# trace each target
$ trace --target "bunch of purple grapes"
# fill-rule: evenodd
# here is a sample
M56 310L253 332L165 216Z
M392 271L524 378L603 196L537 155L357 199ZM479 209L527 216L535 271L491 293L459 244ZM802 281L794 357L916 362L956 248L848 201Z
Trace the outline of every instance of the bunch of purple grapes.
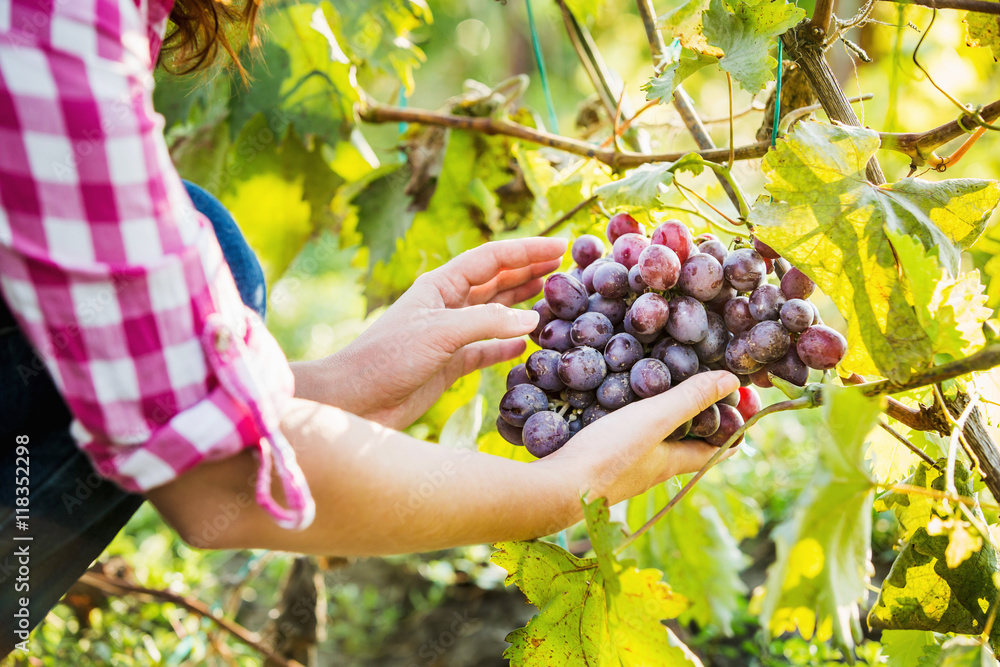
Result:
M809 297L816 287L813 281L760 241L730 250L712 233L693 238L688 227L676 219L664 222L647 238L644 226L626 213L611 217L606 231L613 250L605 256L605 243L594 234L578 237L571 248L576 267L566 273L554 273L544 283L544 297L533 306L541 318L530 338L542 348L510 371L497 422L498 431L509 443L524 445L533 456L544 457L560 448L583 427L634 401L654 396L696 374L712 370L728 370L740 376L742 388L709 407L673 433L671 438L696 437L721 447L762 405L754 387L772 387L771 375L801 387L808 381L809 369L833 369L846 353L846 341L840 333L824 324ZM771 273L781 279L778 285L767 283Z

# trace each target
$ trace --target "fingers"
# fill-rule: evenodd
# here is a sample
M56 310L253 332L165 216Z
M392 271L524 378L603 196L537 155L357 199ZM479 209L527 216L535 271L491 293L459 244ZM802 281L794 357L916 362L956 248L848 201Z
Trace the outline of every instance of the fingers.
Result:
M561 263L560 258L533 264L524 268L503 271L485 284L474 287L470 292L468 299L469 304L476 304L495 301L509 305L520 302L538 293L543 283L539 278L557 269ZM505 294L512 290L519 290L516 294L524 294L518 300L510 300L515 294ZM526 285L537 285L531 291L518 289Z
M536 237L530 238L491 242L465 252L435 271L447 272L449 278L463 280L471 287L483 285L494 279L502 271L528 267L534 264L549 263L553 260L561 259L567 248L568 240Z
M474 342L492 339L505 339L516 338L530 333L538 325L539 315L533 310L512 309L497 303L491 303L462 308L437 310L434 314L434 343L438 348L453 352Z
M474 343L466 346L461 352L461 362L460 375L464 375L517 357L523 353L526 347L526 342L521 339L511 339L509 340L493 340Z
M714 371L697 374L664 393L629 405L616 412L627 411L643 424L649 437L665 438L679 426L695 416L712 404L736 390L740 385L738 378L731 373L724 371Z

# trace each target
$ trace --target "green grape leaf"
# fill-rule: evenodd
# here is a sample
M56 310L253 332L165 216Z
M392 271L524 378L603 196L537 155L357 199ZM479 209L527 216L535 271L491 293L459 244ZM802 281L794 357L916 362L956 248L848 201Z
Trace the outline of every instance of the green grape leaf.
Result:
M982 325L994 312L985 306L987 299L977 271L962 273L955 279L940 266L937 257L927 253L921 243L909 236L888 232L888 236L900 265L904 267L907 286L919 323L930 339L934 353L950 355L954 359L961 358L982 347L986 342Z
M489 137L473 132L456 130L448 132L444 157L436 183L425 209L417 212L404 237L397 240L395 252L390 261L379 261L374 264L364 287L370 309L391 302L410 286L415 276L438 267L462 252L490 240L500 229L515 228L530 209L531 197L522 197L507 208L502 189L516 178L511 166L513 138L499 136ZM499 210L499 219L490 218Z
M331 9L311 4L297 4L270 11L268 15L269 34L261 48L261 54L247 54L245 65L254 82L251 87L236 83L230 106L234 133L239 130L244 122L257 113L265 113L271 125L294 123L301 133L322 136L333 144L335 138L347 139L353 125L353 105L360 100L354 66L341 48L339 39L332 26L338 18Z
M372 173L367 185L355 195L353 202L357 207L357 230L362 236L362 243L369 248L369 268L380 262L388 262L395 252L397 241L405 235L412 224L415 215L412 198L407 194L405 186L410 177L411 171L409 165L397 165L384 166Z
M760 621L774 636L797 628L807 640L815 633L822 636L831 634L835 642L849 653L861 638L859 607L867 595L873 489L865 459L866 437L875 424L880 410L878 400L869 399L852 390L827 386L824 391L823 410L828 437L815 440L819 449L817 466L809 485L798 500L791 518L776 528L773 534L777 550L777 559L768 572Z
M425 53L410 40L412 32L432 22L432 13L425 0L375 0L368 2L353 2L349 0L335 0L324 4L327 14L336 18L335 24L338 34L343 35L344 49L358 66L380 73L394 74L403 84L408 92L412 92L414 87L413 71L426 60Z
M907 629L980 635L984 630L990 606L997 598L998 591L993 577L998 570L997 554L990 536L980 536L978 549L974 551L975 539L970 543L972 524L961 524L962 531L954 530L960 525L954 521L962 516L939 499L923 495L893 491L880 496L876 509L894 509L903 532L904 544L881 588L878 599L867 617L872 629ZM922 463L905 483L911 486L939 491L946 490L946 477L941 471ZM957 462L953 481L960 496L974 499L972 475L962 463ZM985 521L977 503L969 509L979 522ZM938 462L943 470L945 461Z
M774 70L778 63L768 52L774 38L780 35L798 23L805 15L804 10L783 0L711 0L702 17L704 35L709 44L721 50L724 54L719 62L721 68L732 75L745 91L755 94L763 89L768 81L775 80Z
M944 642L937 651L923 658L917 667L996 667L997 662L989 646L974 638L968 637L953 637Z
M672 101L674 91L684 80L695 72L704 67L719 62L716 57L707 55L684 48L680 43L676 42L666 48L663 58L657 68L660 73L652 78L640 88L647 93L645 98L649 101L658 100L662 104L667 104Z
M979 237L990 214L1000 200L1000 184L993 180L959 179L930 182L909 178L892 185L877 187L865 180L865 166L880 144L877 133L870 130L808 121L801 122L764 157L763 169L771 181L767 187L775 199L759 198L749 216L759 238L812 278L848 320L849 349L842 368L864 374L880 374L894 381L905 381L915 367L923 367L933 359L933 342L921 326L904 290L906 266L898 264L889 234L907 235L919 241L928 252L936 252L938 263L953 276L958 274L960 253Z
M554 544L541 541L499 543L491 561L508 572L506 585L515 584L540 611L526 626L513 631L506 637L510 645L503 655L515 666L548 667L555 665L619 665L626 667L645 665L701 665L700 661L660 621L675 618L686 608L688 602L661 581L662 573L653 569L638 570L633 561L620 561L613 553L624 535L620 526L611 522L606 500L602 498L590 503L583 501L584 513L595 553L593 558L578 558Z
M967 25L967 33L966 42L967 46L990 48L995 60L1000 60L1000 15L975 12L969 11L966 15L964 21Z
M709 0L689 0L674 9L658 18L658 25L672 35L683 47L703 55L719 58L724 55L722 50L708 43L703 33L702 15L709 5Z
M934 633L928 631L906 630L884 630L880 640L883 650L887 658L886 667L912 667L929 654L936 654L940 652L940 648L935 639Z
M700 627L719 627L726 636L732 636L732 623L742 606L747 589L739 574L748 564L749 559L741 551L736 538L730 532L715 506L702 494L697 493L703 486L699 484L683 501L676 506L643 537L630 547L641 567L663 567L666 578L676 591L690 600L692 605L678 618L683 623L697 622ZM627 524L634 531L667 502L676 490L668 493L668 484L662 484L630 500L627 507Z
M220 176L217 189L219 199L229 210L238 222L249 243L260 259L268 284L273 284L284 272L309 239L330 222L329 204L334 194L343 181L330 167L323 156L323 146L317 142L304 142L291 127L283 137L271 128L263 114L259 114L246 124L235 142L235 150L228 151L226 165Z
M1000 224L993 223L988 228L969 252L973 261L973 266L979 270L986 285L986 292L988 297L987 306L996 312L1000 305Z
M636 209L648 209L657 207L664 189L673 182L675 171L686 171L696 175L704 169L701 158L696 154L688 154L673 163L658 163L641 165L622 178L595 188L592 193L599 197L609 208Z

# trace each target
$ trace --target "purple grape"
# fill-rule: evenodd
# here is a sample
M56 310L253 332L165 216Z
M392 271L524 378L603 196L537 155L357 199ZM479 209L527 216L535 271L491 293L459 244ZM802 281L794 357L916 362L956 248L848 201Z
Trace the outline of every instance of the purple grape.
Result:
M541 458L554 452L563 446L570 436L569 427L565 419L556 412L546 411L536 413L528 419L523 428L523 437L524 445L529 452L536 457Z
M731 335L726 328L723 317L713 312L707 312L708 332L705 338L693 345L693 349L699 360L703 363L712 363L722 360Z
M665 364L670 373L672 383L676 385L699 372L699 358L692 347L670 339L664 339L656 344L651 351L650 356L659 360Z
M748 349L749 354L752 359L762 364L772 363L780 359L785 355L791 344L791 338L781 323L771 320L766 320L757 324L747 333Z
M568 422L568 427L571 438L582 429L584 425L581 419L577 418L572 420Z
M839 332L825 325L813 325L800 334L796 346L796 350L799 357L806 366L819 370L826 370L834 368L845 356L847 348L847 341Z
M693 421L694 420L689 420L676 428L667 438L667 440L680 440L689 434Z
M618 333L611 338L604 350L604 357L609 371L614 373L628 371L643 355L643 346L633 335L626 333Z
M564 273L556 273L548 277L544 284L544 295L549 308L554 315L561 319L571 321L586 310L588 293L582 282Z
M508 443L518 446L523 446L523 433L522 428L516 427L509 424L503 418L498 416L496 422L497 431Z
M630 289L633 293L640 294L644 293L648 286L643 280L640 271L638 264L629 269L629 285Z
M571 325L570 338L574 346L588 346L602 351L605 347L613 334L614 326L606 316L601 313L587 312L578 317Z
M692 419L690 430L690 435L701 438L706 438L711 436L719 429L720 423L720 412L718 406L714 404L701 412Z
M628 274L628 269L616 262L607 262L600 265L594 274L593 279L594 290L606 298L616 299L625 297L629 293Z
M500 402L500 416L510 425L521 428L532 414L549 409L548 399L544 391L531 384L520 384L505 393Z
M718 295L709 301L705 303L706 308L721 315L723 315L725 304L737 297L737 291L730 285L724 281Z
M573 259L580 268L584 269L598 259L601 258L605 251L603 241L597 236L590 234L579 236L573 243L571 253Z
M575 266L568 271L566 274L582 283L582 270L579 266Z
M800 299L790 299L782 305L779 313L780 319L786 330L792 333L800 333L814 323L815 315L816 311L810 302Z
M729 331L734 334L738 334L748 330L757 323L750 312L749 305L749 299L744 296L738 296L726 303L723 309L723 315L726 326Z
M694 298L686 296L676 296L669 303L669 316L665 327L668 334L679 342L687 344L694 344L704 339L708 333L708 325L707 312L703 304Z
M533 305L533 310L539 313L539 321L532 333L528 335L536 345L539 344L539 339L541 332L548 323L556 319L555 315L551 312L544 297Z
M781 291L787 299L806 299L812 294L816 287L814 282L797 268L793 267L781 277Z
M740 401L740 397L739 390L736 390L731 393L721 398L716 404L721 404L728 405L732 407L737 407Z
M801 361L796 351L796 347L791 345L783 358L766 366L766 371L795 385L800 386L804 386L808 380L809 370L807 366Z
M569 389L586 390L592 390L600 386L607 374L607 368L602 353L591 347L578 347L565 352L560 359L557 370L559 378Z
M719 237L713 233L707 232L700 234L694 238L695 244L700 247L701 244L710 241L720 241Z
M625 213L619 213L610 218L606 230L609 241L613 244L623 235L630 233L645 234L645 227L631 216Z
M659 332L648 334L641 333L635 329L632 318L632 310L630 309L626 316L622 326L623 332L631 335L637 339L641 344L646 345L652 344L659 336Z
M725 357L726 366L732 372L738 375L745 375L755 372L763 366L749 355L749 332L745 331L734 336L727 346Z
M638 297L633 303L626 317L626 329L630 323L637 333L646 336L655 335L659 333L668 321L671 307L667 300L655 293L646 293Z
M542 349L532 353L525 362L526 371L531 382L537 387L546 391L560 391L566 387L558 375L558 368L561 355L558 351Z
M653 244L662 245L673 250L682 265L687 259L695 246L689 228L678 220L672 219L664 222L653 231L651 240Z
M753 291L749 298L749 310L754 319L760 322L767 320L778 320L781 306L787 301L778 287L774 285L764 284Z
M812 308L814 313L814 316L812 324L823 324L823 322L818 308L813 302L808 302Z
M572 327L572 323L564 320L556 319L545 326L540 334L538 345L544 349L554 350L562 352L574 347L570 337Z
M596 271L601 265L610 261L609 259L601 258L588 265L583 271L581 280L589 294L594 294L596 291L593 284L593 278Z
M588 299L588 313L599 313L603 315L615 326L622 323L628 308L626 302L622 299L608 299L599 294L592 294Z
M718 405L720 421L719 429L712 435L705 438L705 442L718 447L725 445L732 435L744 425L744 421L737 408L727 405ZM735 446L739 445L742 438L733 445Z
M614 243L613 248L613 254L614 260L620 264L624 265L626 269L632 268L638 261L639 256L644 249L650 245L649 239L640 234L634 233L621 235Z
M596 400L595 392L592 390L585 390L568 389L564 391L565 401L572 407L578 409L583 409L593 404Z
M515 386L521 384L530 383L530 379L527 374L524 363L520 363L513 367L509 372L506 379L506 389L509 390Z
M681 293L703 302L710 301L721 293L724 282L722 265L712 256L702 253L698 253L691 256L682 266L677 284Z
M584 427L611 413L611 411L606 409L598 403L595 403L585 408L581 416L581 420Z
M766 367L756 372L749 374L749 376L753 384L761 388L770 388L774 386L767 374L767 367Z
M642 358L631 368L629 376L632 389L640 398L649 398L664 392L671 387L671 375L666 365L657 359L651 358Z
M756 251L751 248L741 248L734 251L727 256L723 265L724 276L729 283L739 291L744 292L751 292L764 282L766 275L766 268L763 257Z
M610 411L616 410L632 402L637 398L630 384L630 373L626 372L609 373L596 391L596 397L599 404Z
M720 241L716 239L707 241L699 245L698 248L700 253L709 255L715 258L722 267L728 255L728 251L725 245Z
M643 282L654 290L664 291L671 288L677 283L681 268L681 263L676 253L667 246L653 244L643 249L639 256L637 265Z
M775 251L769 246L758 239L756 237L753 242L754 249L765 259L775 260L780 258L780 254Z

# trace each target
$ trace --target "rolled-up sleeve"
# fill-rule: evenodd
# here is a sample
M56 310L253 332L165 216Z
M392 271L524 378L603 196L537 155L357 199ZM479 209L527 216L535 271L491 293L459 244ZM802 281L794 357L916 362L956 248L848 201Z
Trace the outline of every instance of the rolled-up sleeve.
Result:
M142 492L169 482L196 465L252 448L258 454L257 499L283 526L301 528L312 522L313 501L292 449L278 427L283 408L293 394L293 377L283 353L255 313L243 305L210 223L194 209L171 162L163 136L163 118L154 112L147 18L129 0L40 3L15 0L0 4L0 289L10 309L44 361L75 419L70 430L99 472L129 491ZM281 507L271 495L272 472L280 478L287 503Z

